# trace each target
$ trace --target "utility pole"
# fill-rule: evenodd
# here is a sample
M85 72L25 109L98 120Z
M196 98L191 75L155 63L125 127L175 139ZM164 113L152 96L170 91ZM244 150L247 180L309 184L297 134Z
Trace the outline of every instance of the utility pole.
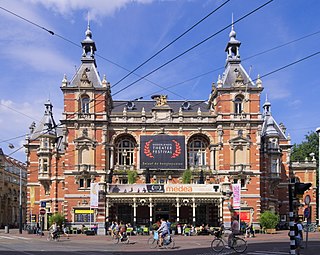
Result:
M294 183L289 182L291 183L288 184L289 202L289 217L290 235L290 255L295 255L295 237L294 224L294 220L293 203L293 193Z
M317 189L318 193L317 191L318 198L317 203L318 213L317 217L318 221L318 227L320 224L320 128L319 126L316 130L316 131L318 135L318 163L317 161L318 165L318 185Z

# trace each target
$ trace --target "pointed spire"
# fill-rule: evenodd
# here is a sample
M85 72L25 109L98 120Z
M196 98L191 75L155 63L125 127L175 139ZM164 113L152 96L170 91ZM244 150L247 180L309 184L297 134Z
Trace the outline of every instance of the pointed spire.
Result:
M227 53L227 63L232 61L233 62L240 62L240 59L239 48L241 44L241 42L236 39L236 33L234 29L234 26L233 13L232 16L231 30L229 34L229 38L230 38L225 50Z
M82 56L82 62L94 62L95 64L94 54L95 56L96 47L95 43L92 39L92 33L90 29L90 24L88 19L87 31L86 29L85 34L86 38L81 42L83 51Z

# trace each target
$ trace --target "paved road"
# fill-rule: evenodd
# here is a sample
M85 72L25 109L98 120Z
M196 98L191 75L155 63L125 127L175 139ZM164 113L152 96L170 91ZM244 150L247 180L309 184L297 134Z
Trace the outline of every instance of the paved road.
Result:
M6 234L0 229L0 255L92 255L102 255L141 254L149 254L161 253L183 255L212 255L210 248L210 244L213 238L212 236L197 236L193 237L185 236L174 236L176 244L176 248L172 250L163 249L150 249L147 244L147 240L150 236L131 236L129 244L121 244L115 245L109 236L99 236L71 235L68 240L65 236L58 242L48 242L45 237L24 233L20 235L17 230L10 230L10 234ZM248 239L248 249L245 254L252 255L283 255L289 253L289 239L287 235L288 231L281 231L274 235L258 234L256 238L252 238ZM308 248L301 251L301 254L308 255L320 254L320 232L315 233L310 233L309 237ZM235 253L231 250L224 250L222 254L226 255Z

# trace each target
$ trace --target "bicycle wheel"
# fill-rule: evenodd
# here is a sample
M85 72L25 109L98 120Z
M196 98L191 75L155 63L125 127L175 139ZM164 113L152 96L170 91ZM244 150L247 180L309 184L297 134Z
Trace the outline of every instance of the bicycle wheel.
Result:
M116 244L118 244L120 239L120 237L116 235L113 237L113 242Z
M238 253L242 253L246 251L247 247L247 242L241 238L235 237L234 237L232 245L232 248Z
M154 239L154 237L150 237L147 242L148 246L151 248L156 248L158 244L158 240Z
M51 241L52 240L52 236L50 232L49 234L48 232L47 241Z
M222 239L218 238L215 238L211 243L211 247L213 251L217 252L221 252L224 248L224 241L223 243Z
M175 243L173 239L171 238L170 244L169 242L167 245L164 246L168 249L173 249L175 247Z

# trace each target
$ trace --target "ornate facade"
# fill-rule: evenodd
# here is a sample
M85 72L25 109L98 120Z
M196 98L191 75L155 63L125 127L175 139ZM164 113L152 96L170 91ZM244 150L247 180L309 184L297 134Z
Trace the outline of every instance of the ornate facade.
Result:
M209 97L207 101L199 100L182 101L169 99L166 95L155 95L149 100L114 100L111 95L111 87L105 76L101 79L98 73L95 57L96 46L89 27L82 43L83 51L81 65L71 80L63 78L61 87L64 103L64 113L59 125L55 124L52 113L52 105L48 101L43 121L38 127L32 127L26 142L29 176L28 182L29 190L36 190L33 204L29 193L29 210L39 214L42 205L42 219L45 223L49 214L61 211L71 223L78 224L85 222L96 222L102 227L105 221L121 220L138 225L150 225L161 217L169 218L173 221L198 225L205 223L216 226L222 221L229 224L232 214L240 214L242 220L257 223L263 210L272 210L285 216L288 212L288 203L287 186L290 175L289 167L290 139L285 133L284 125L278 125L271 115L271 104L266 100L261 110L260 106L263 87L260 78L252 80L241 64L239 49L240 45L233 27L225 50L227 56L225 70L215 84L207 85ZM90 206L90 187L94 183L99 185L99 200L97 209ZM240 207L235 204L232 188L233 183L241 187Z

